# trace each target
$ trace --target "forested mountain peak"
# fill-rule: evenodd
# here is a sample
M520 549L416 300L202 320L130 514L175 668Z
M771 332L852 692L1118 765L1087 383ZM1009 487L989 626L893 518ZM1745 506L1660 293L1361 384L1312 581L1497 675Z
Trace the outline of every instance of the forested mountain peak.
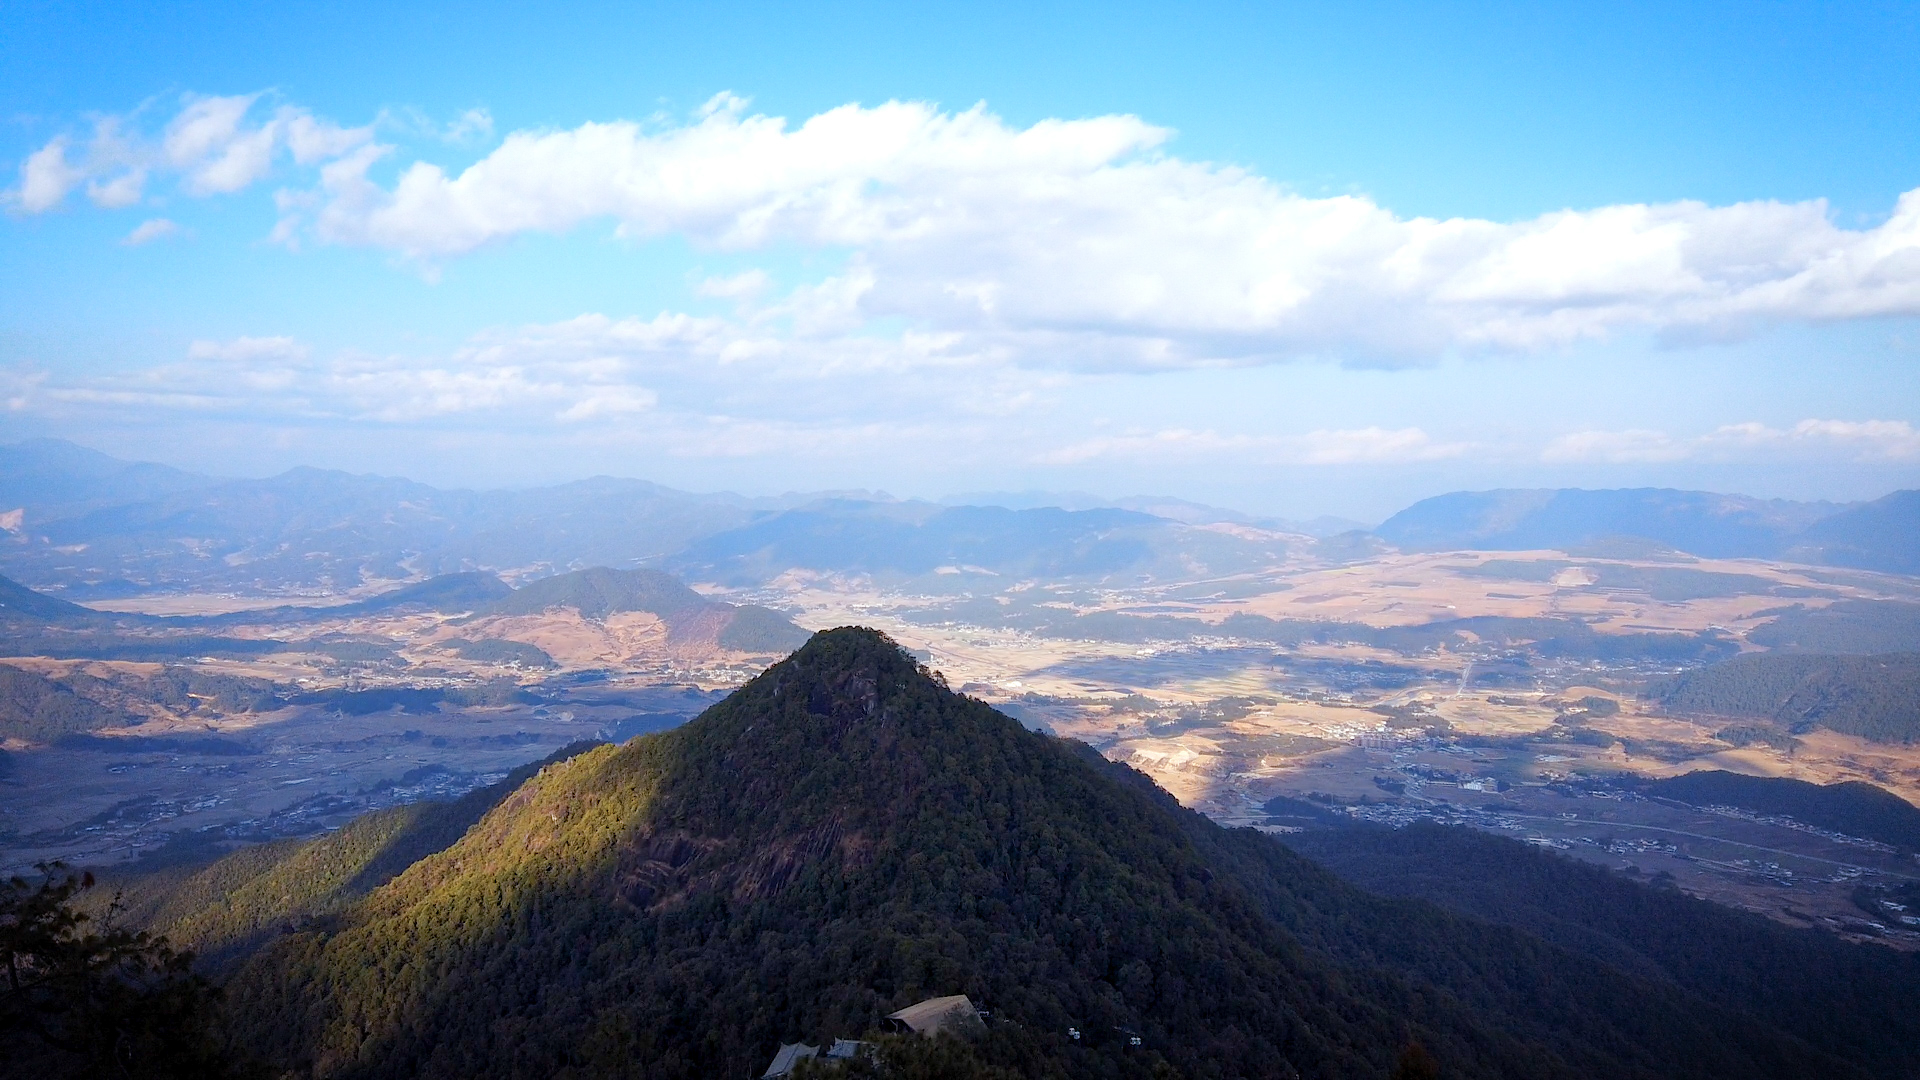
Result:
M954 693L879 632L847 627L816 634L803 648L685 726L550 765L489 811L463 837L324 921L289 928L243 965L227 989L244 1041L295 1074L315 1077L712 1076L757 1072L779 1044L860 1036L891 1011L928 997L962 993L994 1012L988 1033L947 1076L1382 1076L1413 1039L1460 1077L1851 1074L1847 1063L1689 997L1521 936L1359 893L1256 832L1223 830L1087 748L1028 731L980 702Z

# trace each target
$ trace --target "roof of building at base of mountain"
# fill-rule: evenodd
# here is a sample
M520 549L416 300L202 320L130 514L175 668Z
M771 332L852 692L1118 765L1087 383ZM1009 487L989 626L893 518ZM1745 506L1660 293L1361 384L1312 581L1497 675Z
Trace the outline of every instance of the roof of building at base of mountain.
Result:
M976 1007L966 995L951 995L927 999L892 1013L886 1017L890 1027L897 1025L897 1030L928 1036L932 1036L944 1031L957 1034L982 1030L983 1026Z

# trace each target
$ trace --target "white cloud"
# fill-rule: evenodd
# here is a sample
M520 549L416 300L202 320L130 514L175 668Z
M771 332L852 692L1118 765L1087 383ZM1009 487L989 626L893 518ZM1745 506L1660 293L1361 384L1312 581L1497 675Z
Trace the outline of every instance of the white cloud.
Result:
M285 361L305 359L308 350L291 337L283 336L259 337L241 336L225 342L204 339L192 341L188 349L189 358L197 360L215 360L233 363L251 363L266 360Z
M1364 196L1306 197L1246 170L1180 159L1165 150L1170 131L1122 114L1011 126L981 106L953 113L917 101L837 107L793 125L723 93L683 123L618 121L508 134L489 154L455 172L373 140L374 125L351 128L251 95L187 98L156 136L140 136L126 117L99 121L85 148L61 135L27 158L9 202L26 213L54 208L81 182L102 206L132 205L164 173L190 196L240 191L291 163L273 239L294 248L309 240L391 249L432 275L437 263L514 236L604 222L635 241L671 234L717 250L828 249L845 269L776 297L759 271L704 282L695 291L753 304L752 317L790 340L841 334L878 323L941 340L945 350L1052 370L1166 369L1319 357L1374 363L1425 362L1452 351L1540 351L1629 331L1684 336L1733 336L1767 323L1920 314L1920 188L1901 196L1890 218L1873 228L1839 228L1822 202L1603 206L1512 222L1402 217ZM447 125L381 114L385 131L433 139L490 139L492 117L476 108ZM391 158L400 166L390 181L373 171Z
M327 242L384 247L430 263L527 231L559 232L598 219L637 239L674 232L715 248L750 249L780 242L856 252L850 275L807 287L822 295L849 294L848 318L904 317L932 328L976 334L1019 347L1021 335L1072 335L1080 365L1172 366L1313 354L1419 358L1454 349L1540 350L1627 330L1733 333L1760 322L1920 313L1920 189L1904 196L1887 222L1863 231L1835 227L1823 202L1632 205L1553 213L1525 222L1400 217L1364 197L1305 198L1242 170L1184 161L1158 152L1169 133L1128 115L1010 127L982 108L946 114L920 102L841 107L791 126L724 96L681 127L598 122L563 131L511 133L493 153L456 174L415 161L387 188L367 178L371 155L341 160L322 177L323 205L302 225Z
M573 422L597 418L632 414L652 410L658 403L658 394L643 388L613 385L591 388L587 393L557 415L560 420Z
M12 195L12 201L27 213L40 213L58 206L70 190L85 178L85 172L69 163L67 159L69 140L64 137L57 137L29 156L22 165L20 186Z
M1920 461L1920 433L1909 422L1901 420L1877 420L1855 421L1806 419L1783 431L1774 431L1756 423L1720 428L1710 439L1742 442L1764 446L1802 447L1840 454L1861 462L1899 462Z
M467 110L445 127L440 136L444 141L458 145L468 145L486 141L493 136L494 122L488 110L480 107Z
M154 218L143 222L130 232L121 242L127 246L139 246L179 234L182 229L174 222L165 218Z
M202 97L192 100L168 123L163 138L163 149L169 161L178 168L188 168L222 152L239 133L242 120L259 94L222 97Z
M1103 459L1164 462L1170 459L1228 461L1238 464L1301 465L1400 464L1459 457L1472 449L1468 443L1438 443L1420 428L1387 429L1372 427L1359 429L1319 430L1296 436L1223 435L1209 430L1171 429L1089 438L1039 455L1037 461L1044 464L1075 465Z
M1298 440L1301 450L1299 461L1308 464L1399 463L1429 461L1462 456L1470 447L1463 443L1436 443L1422 430L1416 427L1393 429L1370 428L1312 432Z
M97 180L89 182L87 189L89 199L99 206L110 209L118 209L137 204L142 198L147 177L147 170L136 167L127 170L105 181Z
M1920 431L1904 420L1855 421L1807 419L1783 430L1755 422L1723 426L1700 436L1679 437L1653 430L1585 431L1558 437L1547 446L1540 457L1549 463L1660 463L1684 461L1760 461L1839 460L1869 463L1920 462Z
M696 294L705 297L751 300L765 292L772 284L771 279L763 270L753 269L729 276L705 278L696 288Z
M90 200L110 210L134 205L143 199L148 181L156 172L177 176L183 192L195 196L232 193L245 189L269 175L282 152L296 164L311 167L348 153L372 141L372 127L344 128L290 105L257 122L248 121L264 94L186 97L179 111L153 136L134 131L132 115L99 118L77 159L72 155L77 146L71 135L57 135L22 163L20 186L7 195L23 212L40 213L58 206L72 189L85 181Z
M1692 446L1657 430L1631 429L1620 431L1589 430L1567 434L1552 440L1541 454L1542 461L1553 463L1603 462L1612 463L1650 463L1682 460L1690 455Z
M284 107L277 111L275 123L295 162L301 165L310 165L344 155L372 140L372 127L342 128L328 121L318 120L302 110Z

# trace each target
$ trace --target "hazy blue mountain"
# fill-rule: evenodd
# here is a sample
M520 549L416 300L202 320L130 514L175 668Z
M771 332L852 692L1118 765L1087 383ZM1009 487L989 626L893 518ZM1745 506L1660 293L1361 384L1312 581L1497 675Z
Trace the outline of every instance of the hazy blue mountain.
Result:
M170 621L215 625L245 625L372 614L431 611L446 614L462 614L488 608L514 593L514 589L494 574L484 571L469 571L441 575L379 593L362 600L343 604L311 605L285 605L271 608L247 610L220 615L183 617Z
M642 481L600 477L557 486L511 491L444 490L402 479L300 467L266 479L216 480L155 466L126 463L65 443L44 440L0 448L0 511L24 510L16 531L0 532L0 569L31 584L91 598L190 588L354 588L366 581L480 569L523 570L634 562L661 557L692 541L810 498L802 495L753 500L732 494L694 495Z
M1869 503L1849 508L1811 524L1798 538L1795 555L1831 565L1908 574L1920 574L1920 490L1899 491Z
M0 625L72 625L105 621L103 615L90 609L36 591L0 575Z
M499 601L512 594L514 590L493 574L481 570L441 575L388 592L351 606L368 611L388 611L416 607L426 610L445 612L470 611Z
M1777 557L1784 554L1807 528L1844 510L1838 504L1756 499L1744 496L1650 488L1609 490L1553 489L1512 489L1452 493L1423 500L1391 517L1373 532L1385 541L1407 551L1564 549L1622 537L1640 538L1704 557Z
M1196 564L1221 574L1264 564L1284 551L1284 544L1254 542L1132 511L1108 509L1070 511L1054 508L1017 510L988 506L947 507L929 503L881 503L829 500L784 513L697 541L670 563L688 574L741 584L766 580L790 569L856 573L903 579L989 575L1006 578L1101 578L1123 573L1135 576L1177 572L1191 574Z
M1084 492L1055 492L1029 490L1020 492L986 491L951 495L940 500L942 505L1002 507L1015 510L1053 508L1069 510L1116 509L1131 510L1191 525L1218 524L1240 524L1274 531L1297 533L1317 538L1324 538L1367 527L1364 523L1350 519L1325 515L1305 520L1262 516L1170 496L1137 495L1110 499Z
M30 528L44 520L71 515L102 506L118 504L215 485L220 480L156 464L128 462L60 439L34 439L0 447L0 515L18 509L24 511L24 526Z

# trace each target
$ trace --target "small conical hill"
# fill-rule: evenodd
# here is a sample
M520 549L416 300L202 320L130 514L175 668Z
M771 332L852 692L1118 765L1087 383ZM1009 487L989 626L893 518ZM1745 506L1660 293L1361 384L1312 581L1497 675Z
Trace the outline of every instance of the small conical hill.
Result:
M1258 833L1230 833L1179 807L1142 778L1077 746L1030 732L979 702L951 693L879 633L830 630L686 726L546 767L448 848L422 860L328 924L288 934L255 956L228 989L250 1042L298 1074L334 1077L702 1077L756 1074L779 1042L859 1035L889 1011L925 997L964 992L996 1017L981 1053L1027 1076L1383 1076L1410 1037L1427 1046L1455 1077L1854 1074L1787 1039L1746 1029L1738 1018L1518 934L1355 892Z

